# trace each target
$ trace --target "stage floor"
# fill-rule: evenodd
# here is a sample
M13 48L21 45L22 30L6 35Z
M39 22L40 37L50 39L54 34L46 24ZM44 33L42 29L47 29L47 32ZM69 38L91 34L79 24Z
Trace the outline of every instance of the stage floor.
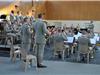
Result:
M89 64L75 63L60 61L44 61L44 63L47 67L48 68L40 69L36 70L35 67L29 68L28 69L26 72L23 71L21 67L21 61L17 59L16 63L12 63L10 60L10 58L6 57L0 57L0 75L100 75L100 65L93 64Z

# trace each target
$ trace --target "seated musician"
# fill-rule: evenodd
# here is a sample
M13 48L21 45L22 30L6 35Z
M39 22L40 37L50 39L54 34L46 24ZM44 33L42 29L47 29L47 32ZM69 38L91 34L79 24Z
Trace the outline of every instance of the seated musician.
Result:
M78 49L79 57L82 53L83 54L81 57L83 61L85 56L82 56L85 54L87 54L87 52L89 52L90 41L86 34L86 31L82 31L82 36L78 38Z
M63 36L62 31L62 30L58 28L57 31L56 35L55 33L53 37L55 38L53 39L54 41L54 45L56 41L56 43L57 43L66 41L66 37ZM61 58L61 54L59 53L58 52L58 57Z

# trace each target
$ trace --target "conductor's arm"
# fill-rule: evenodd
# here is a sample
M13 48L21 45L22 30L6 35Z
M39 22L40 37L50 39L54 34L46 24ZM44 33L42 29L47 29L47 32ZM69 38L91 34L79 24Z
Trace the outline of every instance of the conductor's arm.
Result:
M47 29L46 24L44 22L43 29L43 30L46 34L51 35L51 34Z

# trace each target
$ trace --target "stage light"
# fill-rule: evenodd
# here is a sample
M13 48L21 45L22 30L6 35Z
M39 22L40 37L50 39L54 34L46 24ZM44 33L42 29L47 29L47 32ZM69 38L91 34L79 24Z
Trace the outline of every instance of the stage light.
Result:
M38 1L40 0L35 0Z

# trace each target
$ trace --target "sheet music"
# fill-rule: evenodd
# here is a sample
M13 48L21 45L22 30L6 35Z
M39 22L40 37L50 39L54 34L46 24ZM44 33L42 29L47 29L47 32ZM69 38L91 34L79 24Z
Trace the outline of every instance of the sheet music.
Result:
M98 36L94 36L94 39L97 41L99 41L99 37Z
M79 31L77 35L78 37L82 36L82 35Z
M74 35L74 36L77 41L79 36L75 35Z
M90 43L92 44L96 44L96 40L94 38L90 38Z
M94 33L94 39L97 41L99 41L99 35L96 33Z
M94 36L98 36L98 33L94 33Z
M74 37L67 37L67 42L69 43L73 43L74 39Z

